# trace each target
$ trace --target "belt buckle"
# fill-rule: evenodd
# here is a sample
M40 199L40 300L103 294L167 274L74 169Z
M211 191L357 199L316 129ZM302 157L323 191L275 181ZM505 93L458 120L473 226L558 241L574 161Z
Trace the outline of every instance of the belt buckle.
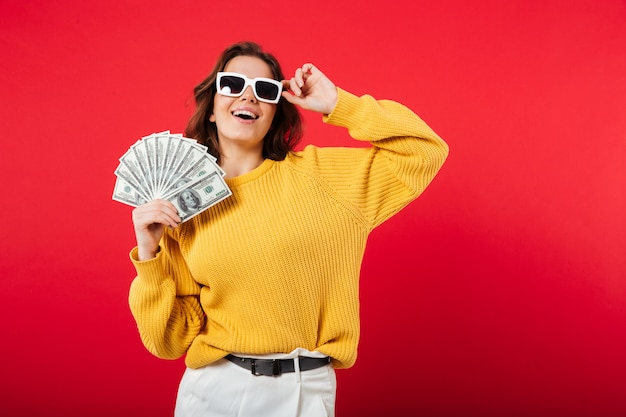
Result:
M280 360L278 359L273 359L272 361L271 359L272 365L272 376L280 376L282 372L281 371ZM262 373L260 373L256 372L256 363L257 359L251 359L251 373L256 376L266 375ZM266 361L270 361L268 360L263 360Z

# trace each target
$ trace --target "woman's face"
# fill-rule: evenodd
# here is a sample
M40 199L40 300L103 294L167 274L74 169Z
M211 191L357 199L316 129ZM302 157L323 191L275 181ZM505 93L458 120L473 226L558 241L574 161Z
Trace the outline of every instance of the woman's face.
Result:
M231 144L244 147L262 152L263 140L270 128L276 111L276 104L261 102L257 101L251 86L248 86L242 95L238 97L229 97L215 93L213 112L209 120L216 123L220 148L223 150ZM251 79L257 77L274 78L270 68L263 60L256 57L246 56L239 56L230 60L223 71L240 73Z

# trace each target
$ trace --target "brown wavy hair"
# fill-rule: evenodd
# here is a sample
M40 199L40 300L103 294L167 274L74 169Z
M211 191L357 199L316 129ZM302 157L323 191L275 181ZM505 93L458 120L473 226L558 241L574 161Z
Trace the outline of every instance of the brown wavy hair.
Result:
M210 74L199 84L193 89L196 106L195 112L190 119L185 130L185 135L208 147L208 152L220 160L218 135L216 124L208 120L213 112L217 73L224 70L229 61L238 56L248 56L260 58L270 67L274 79L281 81L285 78L281 68L276 58L270 53L263 51L260 45L253 42L240 42L230 46L223 51ZM282 98L277 104L276 112L270 128L263 141L263 158L282 161L293 150L303 136L303 128L301 116L296 106Z

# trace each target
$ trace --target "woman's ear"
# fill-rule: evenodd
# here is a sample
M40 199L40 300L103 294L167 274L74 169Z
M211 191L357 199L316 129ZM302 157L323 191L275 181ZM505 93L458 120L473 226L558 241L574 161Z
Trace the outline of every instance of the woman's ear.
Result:
M209 121L215 123L216 119L214 113L212 113L209 118Z

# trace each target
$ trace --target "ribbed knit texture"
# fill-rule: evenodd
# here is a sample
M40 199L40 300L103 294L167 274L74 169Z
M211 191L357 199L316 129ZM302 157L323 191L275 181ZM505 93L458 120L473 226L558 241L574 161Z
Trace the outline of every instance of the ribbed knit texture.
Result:
M447 156L448 146L412 111L393 101L377 101L369 96L357 97L340 89L336 110L323 120L330 124L346 127L353 138L373 143L370 148L322 148L307 146L303 151L291 154L283 161L267 160L248 174L227 180L234 195L164 235L157 258L143 262L137 261L136 248L130 254L138 274L131 286L129 300L143 343L157 357L174 359L186 354L186 365L196 369L233 352L259 354L289 352L298 347L332 356L337 369L354 365L359 337L359 273L368 235L376 227L418 196L434 177Z

